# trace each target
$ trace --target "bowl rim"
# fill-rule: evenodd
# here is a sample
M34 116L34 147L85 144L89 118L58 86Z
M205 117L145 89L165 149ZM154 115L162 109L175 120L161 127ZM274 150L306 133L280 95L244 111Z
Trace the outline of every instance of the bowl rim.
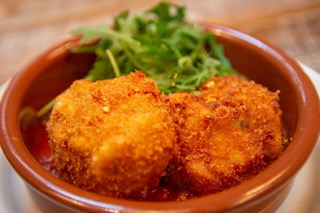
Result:
M264 197L273 190L280 191L288 184L305 162L315 146L319 133L320 126L309 129L302 126L302 123L320 117L319 102L313 102L318 96L313 85L298 63L281 50L268 43L268 42L243 32L218 24L206 22L201 24L209 31L217 35L248 43L250 47L268 53L268 57L278 61L295 79L293 83L299 86L296 91L299 95L299 101L303 104L298 108L299 114L305 115L303 118L299 115L297 126L291 143L281 157L257 176L239 185L218 193L191 200L178 202L174 201L166 202L152 202L123 200L99 195L82 190L55 177L50 173L43 169L39 163L34 159L25 146L21 146L20 142L22 138L19 132L19 126L17 117L13 111L18 110L22 98L22 94L17 94L18 98L11 98L11 94L28 87L33 79L47 66L47 62L53 63L55 61L69 53L69 47L73 45L77 42L78 38L71 38L55 45L44 52L31 62L13 77L3 95L0 107L1 126L0 141L2 150L12 166L16 171L24 180L32 188L48 197L56 202L59 202L76 209L96 211L116 209L129 211L150 210L158 210L179 212L193 210L194 206L203 210L209 209L215 211L230 210L240 208L252 199L259 199ZM304 141L307 132L309 141L302 146L292 146L291 144L302 143L299 141ZM35 67L40 67L36 73L32 77L29 71ZM25 78L29 79L28 83L21 86L20 82ZM286 165L283 169L276 166L280 163ZM296 158L296 153L300 153L300 157ZM274 176L275 170L279 175ZM219 207L214 204L219 202ZM265 184L258 184L262 181Z

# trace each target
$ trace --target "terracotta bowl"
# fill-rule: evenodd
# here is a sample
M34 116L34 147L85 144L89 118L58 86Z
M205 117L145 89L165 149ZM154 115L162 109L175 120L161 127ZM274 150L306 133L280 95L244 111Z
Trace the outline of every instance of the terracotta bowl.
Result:
M25 182L32 197L39 208L44 212L92 212L107 211L116 212L120 211L131 212L151 211L192 212L273 212L279 207L286 197L292 185L295 176L305 162L312 151L318 138L320 125L319 120L320 115L319 98L313 85L297 63L278 49L262 41L241 32L222 26L211 24L203 25L216 36L218 42L224 45L225 51L235 69L267 87L273 91L280 89L280 104L283 111L283 120L292 141L280 158L260 174L240 185L219 193L191 200L178 202L144 202L123 200L102 196L82 190L57 178L43 168L29 151L30 144L26 144L21 135L21 130L19 126L19 111L26 106L32 106L37 109L42 106L70 85L76 79L85 75L94 60L93 56L88 54L76 55L70 53L69 48L75 44L75 38L54 46L34 60L12 79L3 97L1 104L1 132L0 137L2 150L12 166Z

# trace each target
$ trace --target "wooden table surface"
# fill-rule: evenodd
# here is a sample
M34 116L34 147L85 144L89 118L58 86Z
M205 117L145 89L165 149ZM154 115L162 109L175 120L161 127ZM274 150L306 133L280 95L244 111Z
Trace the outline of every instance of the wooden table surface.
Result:
M111 23L114 16L124 10L130 10L134 13L152 7L158 0L111 0L107 1L101 0L0 0L0 84L8 79L35 57L50 46L69 37L70 30L83 25L95 25L103 23ZM187 8L187 18L191 21L197 21L206 20L230 26L264 39L277 46L294 58L320 73L320 0L199 0L195 1L189 0L173 0L172 2L184 4Z

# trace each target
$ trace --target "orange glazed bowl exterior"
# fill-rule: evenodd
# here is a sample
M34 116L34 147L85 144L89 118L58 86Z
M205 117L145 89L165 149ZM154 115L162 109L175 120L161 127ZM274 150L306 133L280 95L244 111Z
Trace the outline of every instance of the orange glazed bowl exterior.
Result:
M1 127L0 140L2 149L6 157L14 169L25 182L32 198L42 212L143 212L273 212L278 208L287 196L296 175L311 153L319 137L320 119L319 97L313 85L296 61L292 59L278 49L260 40L239 31L215 24L205 23L204 27L215 35L218 42L224 46L225 53L236 70L268 88L272 91L280 90L280 105L283 112L283 121L289 136L292 140L280 158L257 176L233 188L214 194L190 200L175 202L158 202L132 201L108 197L85 191L59 179L43 168L29 151L21 135L19 123L19 111L26 106L31 106L38 109L64 90L76 79L83 77L90 68L94 60L94 56L89 54L72 54L69 49L77 43L79 39L72 39L52 47L33 61L12 78L4 94L1 102L0 117Z

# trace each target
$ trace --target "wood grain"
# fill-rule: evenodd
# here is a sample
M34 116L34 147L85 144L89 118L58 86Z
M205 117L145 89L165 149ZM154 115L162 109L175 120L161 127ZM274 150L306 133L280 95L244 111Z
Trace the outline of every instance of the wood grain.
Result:
M104 23L110 23L115 15L124 10L129 10L135 13L150 7L159 1L153 0L111 0L107 1L101 0L1 0L0 7L0 84L8 79L35 57L50 46L69 37L70 30L81 25L94 25ZM172 0L172 2L187 5L187 18L191 21L200 21L204 20L227 25L267 40L293 57L320 73L320 0L314 0L231 0Z

